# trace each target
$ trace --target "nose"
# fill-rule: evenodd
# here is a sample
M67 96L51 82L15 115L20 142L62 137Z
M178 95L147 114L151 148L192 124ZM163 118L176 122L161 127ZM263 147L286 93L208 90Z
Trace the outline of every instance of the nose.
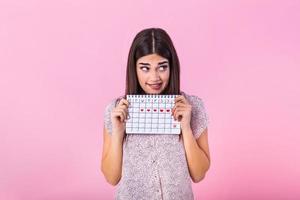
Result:
M153 82L161 80L160 79L159 72L155 71L152 71L150 75L150 80Z

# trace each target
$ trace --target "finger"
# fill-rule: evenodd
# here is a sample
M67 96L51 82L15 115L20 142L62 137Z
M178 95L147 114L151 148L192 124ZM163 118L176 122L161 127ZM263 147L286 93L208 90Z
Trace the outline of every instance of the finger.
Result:
M129 103L128 100L127 100L123 98L122 98L119 103L118 105L127 105L125 106L129 107Z
M128 106L124 104L120 105L118 105L118 109L119 108L126 110L128 109Z
M130 103L128 100L123 98L122 100L121 98L120 105L119 107L125 110L126 114L125 117L125 121L130 118L128 110Z
M123 114L122 110L119 110L117 109L113 111L113 116L121 119L119 120L122 121L123 121L124 117L124 112Z
M179 102L175 104L173 108L182 107L184 107L188 105L185 103Z
M187 105L183 103L179 103L175 105L172 109L172 115L176 109L181 108L186 108L187 106Z
M123 117L123 120L127 119L128 112L127 111L127 110L120 108L118 108L115 110L121 113L122 113ZM123 121L122 120L122 122L123 122Z
M174 113L174 116L175 120L181 120L181 119L183 115L185 110L183 109L179 109L175 111L177 112Z
M126 117L128 112L128 108L127 104L122 104L124 103L120 102L115 109L120 110L124 110L126 113Z
M176 108L173 113L173 116L177 116L175 115L180 111L185 110L182 108Z
M187 104L187 102L182 100L178 101L175 103L175 105L180 104Z
M124 121L126 118L126 111L125 111L122 109L116 108L114 112L115 112L115 116L120 118L120 121L123 122L124 122Z
M126 122L129 116L128 110L127 109L123 109L124 117L125 117L124 120Z
M184 96L182 95L180 95L175 98L175 103L178 102L182 101L180 102L186 102L186 100Z
M120 120L122 122L124 117L122 113L123 112L117 111L113 111L112 114L112 118L116 118Z

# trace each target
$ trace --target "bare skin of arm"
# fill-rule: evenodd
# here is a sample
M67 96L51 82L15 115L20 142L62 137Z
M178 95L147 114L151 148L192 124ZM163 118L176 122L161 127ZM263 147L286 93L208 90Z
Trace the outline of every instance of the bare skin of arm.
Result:
M125 120L127 117L128 102L124 99L122 99L117 106L113 109L111 113L112 128L112 132L110 135L108 131L104 126L103 133L103 147L101 165L101 170L105 177L108 183L112 185L117 185L121 178L122 168L123 144L124 137L125 133Z
M105 177L107 182L111 184L112 185L116 185L119 181L121 177L122 161L122 154L123 140L113 136L109 134L105 127L104 126L103 135L103 150L102 155L101 170ZM118 134L122 134L120 133L115 133L115 135Z
M123 140L125 132L125 125L124 120L127 116L127 105L121 105L121 100L119 104L120 106L113 111L111 116L113 125L113 129L112 134L109 134L105 127L103 133L103 150L102 155L101 170L105 177L108 182L113 185L117 185L121 178L122 166L122 154ZM198 139L195 139L192 133L190 126L185 126L182 130L183 139L187 160L190 175L194 183L201 181L204 177L210 166L210 156L208 144L208 133L207 128L205 129Z
M208 142L208 132L207 127L203 132L198 139L195 139L192 133L192 129L183 130L183 141L184 143L187 160L188 165L191 178L196 183L201 181L204 177L210 166L210 156Z
M195 139L190 125L192 105L187 101L185 97L181 95L175 99L175 105L172 111L172 115L174 116L175 120L179 120L181 123L181 128L185 150L189 172L192 180L196 183L203 179L210 166L210 156L208 142L208 132L207 128L202 132L199 138Z

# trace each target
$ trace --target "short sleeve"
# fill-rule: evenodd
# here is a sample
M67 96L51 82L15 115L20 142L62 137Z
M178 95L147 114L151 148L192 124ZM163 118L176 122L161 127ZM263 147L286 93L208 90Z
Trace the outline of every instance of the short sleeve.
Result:
M209 120L208 115L205 108L204 103L201 98L197 97L198 96L193 96L192 101L192 112L191 123L191 127L193 134L196 139L199 138L202 133L207 127L209 123Z
M115 107L116 99L115 99L112 101L107 105L106 106L104 112L104 126L108 131L110 135L112 132L112 126L111 117L111 113L114 107Z

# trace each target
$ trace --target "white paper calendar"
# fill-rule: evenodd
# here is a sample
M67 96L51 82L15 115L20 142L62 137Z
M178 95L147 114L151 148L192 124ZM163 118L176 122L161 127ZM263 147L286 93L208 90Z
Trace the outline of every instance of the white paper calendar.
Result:
M175 98L179 95L165 95L149 94L147 95L127 95L126 97L129 102L128 112L129 116L126 123L126 133L129 134L180 134L181 129L179 121L175 121L172 115L172 109L175 104Z

